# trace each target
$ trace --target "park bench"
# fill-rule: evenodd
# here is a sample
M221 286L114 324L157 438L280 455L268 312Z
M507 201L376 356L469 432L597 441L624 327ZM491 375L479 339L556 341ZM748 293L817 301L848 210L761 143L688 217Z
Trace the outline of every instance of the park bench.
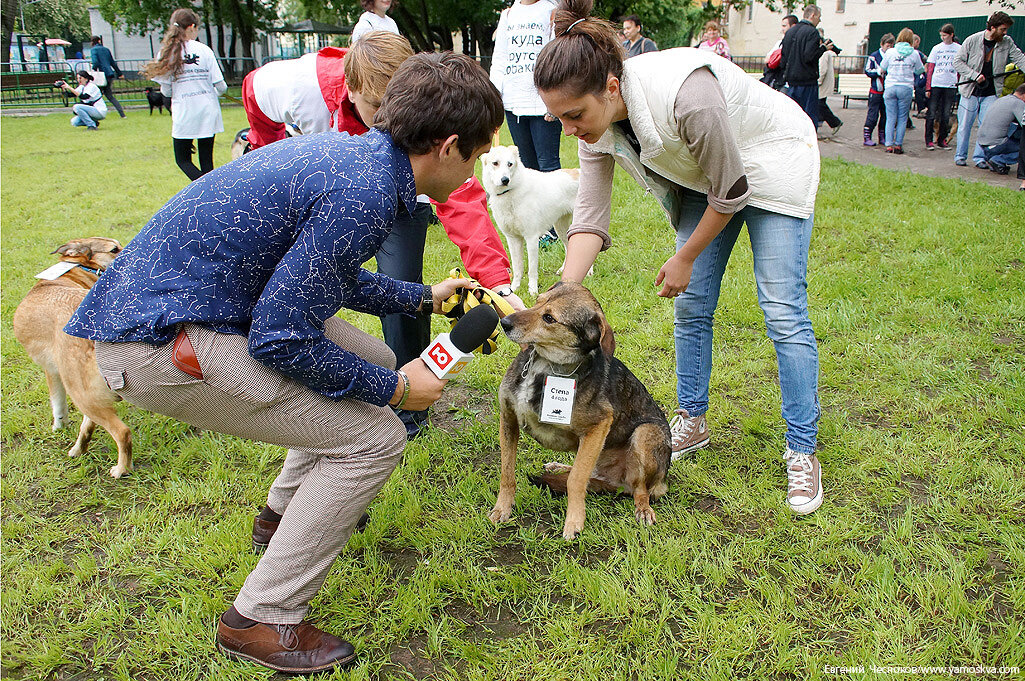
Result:
M848 108L849 100L853 99L860 100L867 100L869 95L870 81L868 77L863 74L839 74L838 79L838 92L843 98L843 109Z
M30 72L18 71L0 73L0 90L2 90L4 100L13 95L26 95L30 97L42 95L51 96L57 92L52 83L59 79L68 79L69 75L61 71L34 71ZM60 95L66 107L68 103L68 96L64 91L60 91Z

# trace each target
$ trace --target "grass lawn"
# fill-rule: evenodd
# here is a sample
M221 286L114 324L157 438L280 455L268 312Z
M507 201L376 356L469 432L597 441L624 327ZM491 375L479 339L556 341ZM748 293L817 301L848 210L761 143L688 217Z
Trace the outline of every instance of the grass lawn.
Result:
M784 505L783 435L774 355L756 302L749 245L741 238L728 269L717 319L709 417L713 444L670 468L670 492L655 504L658 525L638 527L630 498L590 497L585 531L572 545L560 538L566 503L530 486L525 473L558 456L523 438L514 522L495 529L487 519L498 489L497 386L516 349L508 342L452 383L433 413L434 429L408 447L403 462L372 506L372 523L352 539L313 604L312 621L355 642L360 663L334 679L634 679L833 678L829 666L1025 666L1025 201L1011 190L828 161L823 166L809 270L811 312L821 354L821 451L826 502L818 512L798 519ZM45 382L11 334L11 316L37 273L56 261L49 251L72 238L96 235L128 240L187 179L173 164L168 119L133 109L125 120L107 118L96 135L69 127L66 115L2 119L2 676L6 679L248 679L274 676L259 667L226 661L213 648L214 627L257 560L250 552L249 526L282 462L284 450L196 429L121 403L119 412L134 432L135 473L116 481L106 474L117 454L109 435L99 431L87 456L67 458L81 416L73 409L69 428L53 434ZM654 276L673 248L670 229L657 206L620 173L614 197L613 248L601 256L589 281L617 334L617 353L668 411L676 406L671 303L655 296ZM436 227L429 237L426 279L439 280L458 262L458 251ZM227 108L214 160L225 164L233 132L245 125L241 108ZM554 283L561 247L543 252L541 287ZM377 319L350 314L345 317L379 335ZM575 144L564 140L564 165L576 166Z

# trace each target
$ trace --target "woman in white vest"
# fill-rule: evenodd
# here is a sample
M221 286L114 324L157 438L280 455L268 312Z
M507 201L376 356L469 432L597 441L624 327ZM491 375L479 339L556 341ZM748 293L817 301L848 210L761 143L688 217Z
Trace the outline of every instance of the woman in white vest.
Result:
M808 314L806 272L819 167L816 133L811 121L792 100L750 77L730 62L709 52L683 48L645 54L626 61L611 24L589 16L593 0L563 0L553 18L556 36L540 53L533 77L550 115L560 120L567 135L579 137L580 187L569 237L563 280L581 282L600 251L609 247L613 171L616 163L661 203L676 232L676 253L661 268L656 278L660 296L675 298L675 338L679 408L672 422L673 458L707 445L710 439L706 420L711 363L712 321L727 260L745 223L752 247L758 297L777 356L786 431L784 458L788 474L787 504L798 514L814 512L822 503L821 471L815 454L819 414L817 346Z

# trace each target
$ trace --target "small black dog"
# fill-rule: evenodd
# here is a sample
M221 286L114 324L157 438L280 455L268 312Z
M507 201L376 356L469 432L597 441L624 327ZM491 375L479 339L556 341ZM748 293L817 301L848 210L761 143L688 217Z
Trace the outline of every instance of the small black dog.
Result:
M150 116L155 108L158 108L161 115L163 113L163 109L165 106L169 114L171 111L171 99L164 96L160 91L150 87L146 87L145 91L149 106Z

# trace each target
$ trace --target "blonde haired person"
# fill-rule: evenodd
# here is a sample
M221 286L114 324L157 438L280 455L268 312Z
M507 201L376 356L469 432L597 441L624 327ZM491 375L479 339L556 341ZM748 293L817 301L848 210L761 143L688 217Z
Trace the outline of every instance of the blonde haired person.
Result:
M391 7L393 0L360 0L360 4L365 11L357 21L353 28L349 45L353 45L365 35L373 31L384 31L399 34L398 26L394 20L386 14Z
M902 146L911 105L916 75L924 73L925 68L919 52L911 46L915 34L907 27L899 32L894 48L888 50L879 66L879 71L886 81L883 96L886 112L885 141L887 153L903 154Z
M226 91L227 87L213 52L209 47L197 41L199 17L192 10L182 8L172 12L169 27L162 42L159 57L144 68L143 74L159 84L161 93L172 100L172 134L175 159L178 166L192 181L213 170L213 150L215 134L224 131L218 96ZM200 166L196 167L192 160L194 139L197 143Z
M243 102L251 128L248 137L250 147L255 149L285 138L287 125L294 133L311 134L333 130L361 135L373 122L373 113L379 107L391 75L414 53L407 39L395 33L376 31L368 34L351 48L328 47L296 59L271 62L248 74L243 82Z
M698 49L710 51L721 57L728 59L732 59L728 44L721 34L721 28L719 23L715 20L711 20L706 23L703 34L704 40L697 45Z
M616 164L659 202L676 231L675 250L653 280L660 296L674 300L677 398L679 407L671 425L673 458L708 445L710 437L706 418L712 362L712 321L730 254L746 223L752 251L758 298L777 357L786 443L783 454L788 478L787 503L796 514L810 513L820 506L823 496L819 463L815 455L819 414L817 345L808 313L806 272L819 174L818 146L813 124L793 100L757 82L734 64L706 51L682 47L625 59L621 45L609 23L589 16L593 0L563 0L553 19L557 37L540 52L534 80L549 112L561 120L566 134L579 137L580 187L569 234L563 280L581 282L599 253L610 246L611 197Z

